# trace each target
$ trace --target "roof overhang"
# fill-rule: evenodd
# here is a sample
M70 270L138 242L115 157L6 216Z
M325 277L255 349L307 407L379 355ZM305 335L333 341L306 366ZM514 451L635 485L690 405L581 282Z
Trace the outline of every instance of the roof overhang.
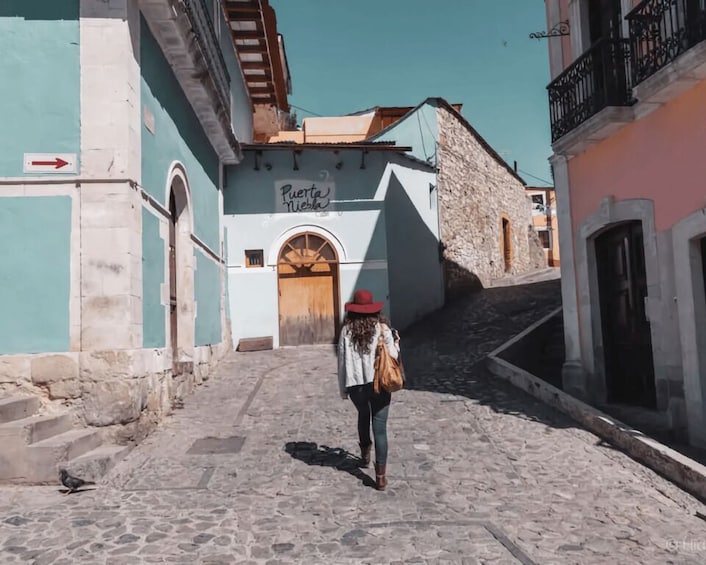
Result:
M222 0L224 8L249 93L253 104L268 104L277 106L281 111L289 112L289 105L287 97L291 92L291 81L286 56L283 37L277 33L277 25L275 12L269 4L269 0Z
M403 153L413 150L409 147L386 144L338 143L264 143L260 144L249 144L241 146L244 151L295 151L300 152L306 150L327 150L332 151L348 150L383 151Z

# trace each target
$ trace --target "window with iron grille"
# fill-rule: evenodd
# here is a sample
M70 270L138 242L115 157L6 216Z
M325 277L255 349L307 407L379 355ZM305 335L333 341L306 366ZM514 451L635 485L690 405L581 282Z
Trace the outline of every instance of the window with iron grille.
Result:
M260 268L264 266L264 257L263 250L245 250L246 268Z

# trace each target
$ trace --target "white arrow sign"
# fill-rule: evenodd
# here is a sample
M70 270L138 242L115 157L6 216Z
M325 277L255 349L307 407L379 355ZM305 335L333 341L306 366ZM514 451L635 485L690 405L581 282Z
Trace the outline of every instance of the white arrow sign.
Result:
M24 173L64 173L75 174L77 158L76 154L40 153L36 154L27 152L24 156Z

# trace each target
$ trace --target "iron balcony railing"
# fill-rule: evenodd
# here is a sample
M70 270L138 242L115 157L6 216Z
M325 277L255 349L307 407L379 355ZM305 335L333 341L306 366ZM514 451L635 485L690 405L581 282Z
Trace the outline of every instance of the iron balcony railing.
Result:
M598 41L552 82L547 86L549 97L552 143L574 129L607 106L628 106L633 103L631 91L630 54L629 40L621 38L605 38Z
M216 35L212 19L209 13L205 0L183 0L186 13L190 21L197 44L207 67L219 99L224 109L229 115L230 111L230 76L220 48L219 41Z
M706 11L704 7L704 0L644 0L625 17L629 23L633 61L632 65L634 85L649 77L674 60L680 55L706 38Z

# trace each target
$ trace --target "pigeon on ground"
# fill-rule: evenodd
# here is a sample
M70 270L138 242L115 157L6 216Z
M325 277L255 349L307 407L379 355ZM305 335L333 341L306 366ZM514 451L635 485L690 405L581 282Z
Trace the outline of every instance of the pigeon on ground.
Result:
M62 484L68 489L66 494L70 494L74 492L84 486L89 485L94 485L95 483L90 481L86 481L77 477L70 475L66 469L60 469L60 479Z

